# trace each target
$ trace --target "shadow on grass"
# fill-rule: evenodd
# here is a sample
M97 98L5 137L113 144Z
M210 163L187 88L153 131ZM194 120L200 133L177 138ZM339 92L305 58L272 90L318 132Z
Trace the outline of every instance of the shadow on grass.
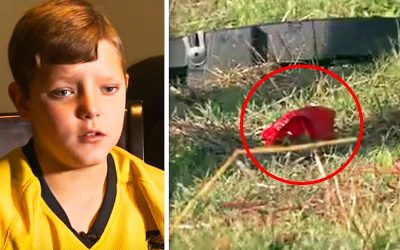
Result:
M362 143L359 152L360 155L365 155L378 147L384 146L390 150L397 148L400 142L400 111L399 107L390 106L376 113L370 118L364 121L364 133ZM354 128L354 134L358 134L359 130L358 126Z
M205 177L214 175L216 168L222 164L236 148L242 148L242 145L238 131L213 131L211 136L209 131L205 131L199 130L197 131L192 131L190 137L182 135L178 135L170 139L170 196L175 192L178 186L189 187L197 179L202 179Z
M194 104L201 105L210 101L220 106L226 112L235 112L237 108L242 106L244 100L252 87L267 74L280 66L262 65L263 66L246 69L233 69L228 72L220 72L207 78L193 78L179 85L179 87L185 94L183 98L176 98L185 103L187 108ZM257 89L258 98L252 98L261 102L276 102L288 96L292 91L294 86L299 89L309 86L313 81L316 76L315 72L308 70L303 70L300 72L293 72L286 74L281 73L268 80ZM180 103L171 102L171 108L182 106ZM183 115L183 111L179 110L177 114L179 116ZM177 86L175 83L170 84Z
M202 78L193 78L177 84L177 83L171 80L171 85L175 86L180 89L185 93L183 98L171 98L175 101L170 102L170 111L176 107L178 111L175 115L182 116L185 110L195 104L200 105L204 104L210 101L220 106L226 112L233 112L243 105L243 103L251 88L266 75L281 67L278 65L265 64L257 67L244 69L232 69L227 72L221 72L206 79ZM293 69L291 70L282 72L271 77L258 87L251 100L257 105L267 102L272 103L278 102L285 99L298 97L303 94L302 90L308 88L325 77L334 84L340 85L338 82L324 73L318 71L307 69ZM331 66L329 69L344 79L354 73L354 67ZM366 63L360 64L355 67L371 64ZM311 97L313 92L308 92Z

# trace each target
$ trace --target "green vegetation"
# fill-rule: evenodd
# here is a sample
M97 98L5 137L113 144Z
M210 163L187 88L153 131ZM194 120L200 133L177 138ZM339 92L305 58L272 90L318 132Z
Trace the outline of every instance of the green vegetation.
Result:
M400 249L400 191L400 177L391 170L400 153L400 54L377 58L374 62L354 65L346 65L327 68L336 73L352 87L362 106L365 121L363 140L359 153L349 166L334 180L311 186L292 186L280 183L266 176L246 157L239 157L208 194L197 202L190 214L178 227L170 239L171 249ZM233 69L228 72L216 72L217 78L207 79L199 86L180 85L171 89L170 148L170 220L172 222L189 201L204 185L236 148L243 148L239 133L239 114L244 98L252 86L264 75L278 66L266 64L254 68ZM202 29L206 30L273 21L346 16L400 15L400 2L387 0L331 1L313 0L283 1L280 6L274 1L251 0L211 1L177 0L171 2L171 31L175 36ZM261 146L260 133L266 126L287 111L313 103L333 108L336 112L336 134L340 137L358 136L359 128L358 114L352 98L342 85L329 77L310 70L292 70L278 75L264 83L256 92L246 110L245 129L246 138L250 147ZM258 161L276 175L299 180L320 178L318 166L311 152L267 154L257 156ZM339 167L348 157L354 145L326 147L319 153L324 169L328 173Z
M208 30L271 22L291 21L308 19L329 18L357 16L359 17L382 16L400 16L400 2L397 0L335 0L291 0L285 1L263 0L178 0L170 0L170 31L173 36L178 36L190 33L199 30Z

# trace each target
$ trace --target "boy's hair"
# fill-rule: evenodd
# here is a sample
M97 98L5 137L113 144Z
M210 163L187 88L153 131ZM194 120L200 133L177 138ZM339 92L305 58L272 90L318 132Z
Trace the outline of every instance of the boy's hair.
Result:
M125 62L122 42L118 34L109 21L103 14L96 10L92 4L85 0L49 0L27 11L16 25L9 43L8 53L9 61L12 73L15 80L20 87L27 98L29 98L29 83L33 76L36 70L44 64L72 64L93 61L97 59L97 49L99 40L105 39L112 43L120 53L123 67L125 69Z

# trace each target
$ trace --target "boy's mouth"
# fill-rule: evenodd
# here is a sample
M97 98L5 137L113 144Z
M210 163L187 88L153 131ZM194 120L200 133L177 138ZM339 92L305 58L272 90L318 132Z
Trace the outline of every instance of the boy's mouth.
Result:
M101 138L105 136L105 134L100 131L94 130L90 130L78 136L81 141L84 142L95 142L101 139Z

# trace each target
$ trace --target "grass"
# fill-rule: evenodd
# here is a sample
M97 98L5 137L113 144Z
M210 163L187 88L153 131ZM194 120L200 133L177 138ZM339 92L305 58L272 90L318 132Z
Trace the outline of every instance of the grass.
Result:
M334 1L316 0L291 0L278 2L273 0L210 0L206 1L196 0L170 0L170 33L174 36L179 36L194 32L198 30L208 30L271 22L275 22L322 18L331 18L355 16L363 17L378 16L400 16L400 2L397 0L338 0Z
M397 203L399 193L382 184L389 183L391 178L383 181L380 176L371 176L370 180L362 182L355 177L345 180L348 175L341 175L340 182L342 189L349 188L349 192L343 192L344 205L343 209L332 194L332 199L329 208L325 204L327 193L322 184L309 187L301 188L280 184L254 172L252 176L240 172L236 172L220 181L213 192L195 208L189 220L178 229L171 239L171 248L188 249L322 249L326 247L330 249L354 249L369 248L380 245L385 247L376 249L383 249L387 246L393 246L388 249L396 249L400 247L398 239L398 217L399 207Z
M217 182L211 191L197 201L191 213L178 226L170 239L171 249L400 249L400 208L399 197L400 181L398 172L393 171L393 164L400 156L400 94L400 54L378 57L374 62L354 65L346 65L328 68L340 76L352 87L362 106L365 121L363 140L359 153L349 166L333 180L310 186L292 186L280 183L266 176L245 156L239 157ZM254 83L277 66L267 63L258 67L214 72L218 77L211 80L207 79L195 88L184 85L171 89L170 148L170 217L171 223L236 148L242 148L238 129L240 108L245 96ZM273 21L346 16L399 15L399 1L354 1L320 1L316 0L288 1L286 6L271 4L276 1L246 1L209 1L177 0L171 2L171 29L175 35L182 35L200 29L210 29ZM338 137L358 136L359 121L354 102L344 87L329 77L311 71L297 70L275 76L257 90L246 110L245 135L250 147L261 146L260 133L268 124L289 110L313 103L333 108L336 112L335 129ZM257 160L277 175L299 180L318 178L320 174L313 152L265 154L257 156ZM325 147L319 154L323 168L328 173L339 167L348 157L353 145Z

